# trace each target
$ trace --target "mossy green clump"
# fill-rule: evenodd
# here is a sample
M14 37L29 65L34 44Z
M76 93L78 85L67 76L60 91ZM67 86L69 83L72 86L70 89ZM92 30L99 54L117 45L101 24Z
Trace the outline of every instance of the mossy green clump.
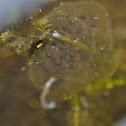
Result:
M35 29L39 30L43 35L45 32L49 32L53 31L52 24L50 24L48 19L43 18L41 19L40 19L37 21L36 22L34 25L34 29Z
M8 42L8 44L13 42L13 40L18 39L20 37L26 37L26 35L21 28L18 27L18 25L13 25L11 28L6 30L5 32L1 33L0 37L0 41L4 42Z
M0 37L0 41L4 42L8 42L10 39L15 37L11 31L9 30L7 30L7 31L1 34Z
M29 39L23 31L23 30L16 25L13 25L12 27L1 34L0 38L0 42L4 44L5 46L9 48L13 51L17 53L15 54L22 55L20 54L24 55L24 53L27 53L27 45L29 41L28 41Z
M17 38L20 37L27 37L26 33L17 25L15 24L13 27L12 31L15 33Z

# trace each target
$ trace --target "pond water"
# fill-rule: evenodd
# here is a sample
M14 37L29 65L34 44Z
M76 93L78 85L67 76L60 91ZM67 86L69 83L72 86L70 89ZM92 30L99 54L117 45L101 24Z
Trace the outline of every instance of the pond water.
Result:
M48 6L45 10L36 12L26 20L25 20L14 25L8 30L1 34L0 39L0 116L0 125L3 126L61 126L107 126L111 126L119 119L126 114L126 101L125 97L126 83L126 36L126 19L125 15L126 9L126 1L124 0L77 0L59 0L61 1L56 1ZM50 79L53 79L52 83Z

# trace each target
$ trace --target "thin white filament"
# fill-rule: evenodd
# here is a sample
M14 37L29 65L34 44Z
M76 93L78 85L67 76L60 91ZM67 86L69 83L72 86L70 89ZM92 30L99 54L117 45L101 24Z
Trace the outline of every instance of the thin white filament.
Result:
M54 83L55 79L56 78L52 77L45 83L44 89L43 87L43 91L40 97L40 102L43 108L46 109L52 109L56 108L56 102L54 101L47 102L46 98L52 84Z

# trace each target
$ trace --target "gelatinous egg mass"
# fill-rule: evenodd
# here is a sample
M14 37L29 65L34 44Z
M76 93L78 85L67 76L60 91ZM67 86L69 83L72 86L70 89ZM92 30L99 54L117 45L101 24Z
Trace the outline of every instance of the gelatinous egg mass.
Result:
M38 43L37 48L38 48L30 57L30 62L32 62L32 65L30 65L29 72L30 77L36 87L37 86L41 90L44 86L47 81L53 76L56 80L51 86L49 93L49 96L53 97L54 99L61 100L67 99L78 92L84 89L85 85L92 83L100 79L104 79L110 76L114 72L116 65L116 58L113 46L111 35L110 25L107 12L101 5L95 2L74 2L76 3L68 2L64 2L64 3L54 8L45 16L37 21L37 29L41 34L46 36L45 42L41 43L42 42ZM41 29L42 21L45 20L47 25L46 30ZM49 26L53 30L47 30Z

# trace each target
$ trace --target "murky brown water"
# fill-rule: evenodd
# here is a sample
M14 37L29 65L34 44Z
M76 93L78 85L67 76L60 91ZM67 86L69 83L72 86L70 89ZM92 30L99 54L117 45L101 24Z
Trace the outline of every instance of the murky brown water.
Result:
M57 105L56 109L52 110L47 110L43 109L40 103L40 97L41 91L34 85L32 80L30 80L29 75L29 58L26 58L26 56L16 55L17 54L6 47L1 43L0 52L0 125L3 126L36 126L34 125L41 126L78 126L73 123L76 119L74 119L74 114L76 114L73 109L74 105L72 104L70 100L65 100L70 98L69 97L64 100L58 100ZM84 89L80 86L70 85L69 88L73 91L68 93L68 95L73 96L75 92L79 92L79 96L81 100L80 110L78 115L79 117L79 126L111 126L113 122L114 122L126 113L126 102L125 95L126 85L120 86L114 86L111 90L105 89L97 84L93 81L94 88L91 92ZM117 51L115 52L119 60L119 64L118 68L112 78L122 77L125 82L126 80L126 58L125 54L126 44L126 23L125 25L126 19L125 15L126 9L126 0L95 0L107 9L109 21L111 22L112 36L112 40L114 43L114 47ZM106 70L105 73L100 73L102 76L99 75L97 79L102 78L103 75L106 76L110 73L112 74L115 69L110 69L116 62L112 60L107 57L104 65L110 64L109 68L104 67L103 71ZM92 73L96 72L93 67L89 68L84 66L86 70L88 68L93 70L87 72L90 77L85 78L87 84L91 79L95 80ZM34 21L24 22L25 26L30 26L25 29L28 34L31 34L32 30L31 25ZM66 90L64 86L62 86L55 90L55 93L59 93L66 94ZM77 77L74 81L73 75L69 76L70 72L68 75L72 83L77 82L82 83L82 77L79 82ZM42 15L48 14L53 7L58 5L56 4L49 6L47 10ZM59 99L63 99L63 95L54 94L53 98ZM42 79L36 76L37 71L34 76L37 80ZM40 16L41 12L34 14L34 16ZM86 74L86 71L81 71L81 67L78 71ZM75 69L75 67L69 67L69 69ZM59 1L58 4L62 2L69 0ZM55 73L55 70L52 71L48 73ZM65 65L62 70L67 69ZM103 35L103 31L101 30L100 34ZM46 57L42 57L43 59L47 60ZM77 0L73 0L73 2L77 2ZM101 84L105 82L97 82ZM73 52L76 51L72 48ZM56 67L57 70L60 67ZM95 11L90 9L89 9L91 11ZM50 51L52 53L56 52ZM74 63L76 60L74 58ZM60 78L57 74L56 76ZM62 91L61 87L64 89ZM73 7L71 4L71 8ZM66 55L65 53L62 55ZM87 58L87 62L89 62ZM49 76L48 74L45 76ZM66 80L68 79L64 77ZM65 84L63 81L63 85ZM55 19L54 22L55 25Z

